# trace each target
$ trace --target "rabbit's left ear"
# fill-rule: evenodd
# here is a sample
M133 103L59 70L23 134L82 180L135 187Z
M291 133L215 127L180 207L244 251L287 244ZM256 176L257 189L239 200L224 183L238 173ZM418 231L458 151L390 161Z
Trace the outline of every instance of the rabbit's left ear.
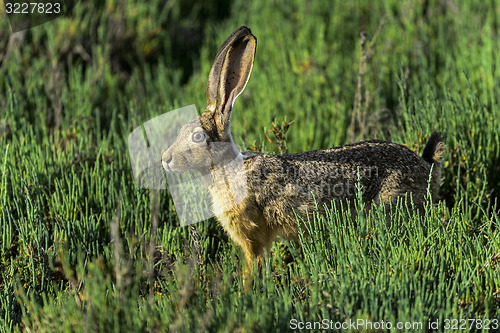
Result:
M251 34L247 34L235 40L229 47L225 56L220 73L216 96L215 119L219 133L228 134L231 119L232 107L234 102L244 89L249 79L253 66L256 47L256 37Z

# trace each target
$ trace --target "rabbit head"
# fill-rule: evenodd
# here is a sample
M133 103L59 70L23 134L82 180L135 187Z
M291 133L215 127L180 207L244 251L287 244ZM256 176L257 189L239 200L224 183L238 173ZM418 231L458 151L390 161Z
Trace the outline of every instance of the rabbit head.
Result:
M176 140L164 153L162 157L162 165L167 171L180 172L195 169L205 174L235 159L241 154L234 142L231 135L230 128L233 104L236 99L243 91L248 81L253 65L256 47L256 39L247 27L241 27L232 34L221 46L216 56L209 75L206 93L207 99L207 106L203 113L182 127Z

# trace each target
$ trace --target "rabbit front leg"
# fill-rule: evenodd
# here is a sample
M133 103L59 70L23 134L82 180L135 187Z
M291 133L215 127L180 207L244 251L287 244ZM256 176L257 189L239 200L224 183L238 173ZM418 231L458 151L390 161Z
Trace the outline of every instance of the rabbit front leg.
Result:
M256 237L252 237L252 239L247 239L239 244L242 249L245 257L246 265L243 277L243 284L245 292L249 292L253 285L253 265L257 264L258 274L262 274L262 270L264 262L264 256L266 251L269 251L272 242L267 239L263 242L261 241L265 238Z
M247 266L246 269L247 275L251 272L253 263L256 262L261 270L262 260L266 250L268 251L272 242L276 236L276 231L267 224L258 210L246 211L247 215L234 209L218 216L217 219L224 229L229 235L233 242L240 246L243 252ZM246 216L250 213L250 217Z

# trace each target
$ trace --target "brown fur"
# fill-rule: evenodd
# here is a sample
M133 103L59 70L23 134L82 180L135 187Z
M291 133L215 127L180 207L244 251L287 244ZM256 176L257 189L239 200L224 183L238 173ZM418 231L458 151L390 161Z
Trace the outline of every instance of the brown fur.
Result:
M429 176L432 168L431 189L432 198L437 201L441 175L441 163L445 145L439 134L433 134L425 148L422 158L404 146L390 142L378 141L367 141L329 149L284 155L275 155L253 152L240 153L231 136L230 125L233 102L243 90L248 80L252 68L256 45L256 40L248 28L242 27L231 35L218 52L208 80L207 93L207 109L197 118L183 127L176 141L165 152L162 159L165 170L180 172L195 168L202 173L212 200L213 210L219 222L234 242L242 248L249 266L255 258L259 259L278 236L295 240L299 228L295 214L305 216L317 209L323 210L325 206L331 207L332 201L342 202L353 201L356 197L356 186L359 174L362 187L362 198L365 203L395 202L398 198L407 196L411 193L415 206L422 211L427 191ZM200 132L205 134L203 142L194 142L193 133ZM244 198L235 199L243 193Z

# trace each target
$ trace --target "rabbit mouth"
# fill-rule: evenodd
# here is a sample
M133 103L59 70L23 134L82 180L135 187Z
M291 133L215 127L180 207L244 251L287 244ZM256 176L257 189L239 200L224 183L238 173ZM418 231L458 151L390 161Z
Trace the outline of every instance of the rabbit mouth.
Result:
M164 161L162 161L162 166L166 172L176 173L180 173L182 172L181 170L177 170L173 168L169 165L170 164Z

